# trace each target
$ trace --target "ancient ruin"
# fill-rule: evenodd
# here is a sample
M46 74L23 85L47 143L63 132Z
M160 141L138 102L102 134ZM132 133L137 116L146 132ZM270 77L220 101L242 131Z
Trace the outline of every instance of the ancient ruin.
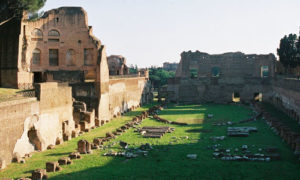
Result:
M30 98L0 103L0 111L2 115L0 122L5 128L0 133L0 139L3 143L0 154L2 168L12 160L13 154L17 153L22 157L36 150L42 151L78 136L79 133L87 132L92 128L105 124L112 118L136 108L152 99L151 85L148 81L148 72L144 71L138 74L134 74L127 77L119 76L109 77L108 61L106 57L105 46L92 34L92 27L88 25L87 13L80 7L63 7L45 12L40 18L30 19L25 11L21 20L17 18L0 27L0 48L1 52L0 61L0 86L23 89L35 89L30 91ZM116 75L129 74L125 58L118 56L121 60L119 65L121 69Z
M109 75L128 75L129 73L129 69L126 64L126 58L122 56L118 55L110 55L112 56L108 56L107 58L109 69Z
M248 54L244 54L240 52L212 55L198 51L194 52L189 51L181 53L181 60L177 69L176 72L175 78L169 79L167 91L168 91L168 100L174 102L197 103L211 102L220 103L228 103L242 101L240 102L248 103L256 101L261 101L270 102L276 106L280 106L294 119L300 122L300 82L294 79L288 79L282 78L276 74L276 57L272 54L262 55Z

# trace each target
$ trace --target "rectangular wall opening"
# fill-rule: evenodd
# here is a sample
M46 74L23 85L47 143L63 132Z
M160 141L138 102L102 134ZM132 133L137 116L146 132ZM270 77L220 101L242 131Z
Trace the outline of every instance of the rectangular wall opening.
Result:
M232 97L232 101L235 102L240 102L240 96L239 92L233 92Z
M192 79L196 79L198 76L198 69L190 69L190 76Z
M59 62L58 57L59 57L58 53L58 49L49 49L49 65L52 66L58 66Z
M43 81L42 74L43 76L42 72L34 72L34 83L40 83Z

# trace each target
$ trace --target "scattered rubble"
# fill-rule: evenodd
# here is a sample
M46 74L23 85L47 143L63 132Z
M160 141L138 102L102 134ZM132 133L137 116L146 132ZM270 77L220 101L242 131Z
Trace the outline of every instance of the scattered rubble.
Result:
M213 136L209 138L212 139L213 141L222 140L223 140L227 137L223 136Z
M257 132L257 128L255 127L228 127L227 130L227 135L233 137L248 137L251 132Z
M143 127L142 128L138 130L141 134L142 135L144 136L142 137L151 138L160 138L166 133L170 133L174 131L176 129L164 126L159 127L153 126L145 126Z
M103 154L103 156L125 157L126 158L135 158L141 155L146 156L147 156L149 151L153 149L153 147L148 143L144 144L143 144L138 148L128 148L124 151L116 152L111 150L108 152Z

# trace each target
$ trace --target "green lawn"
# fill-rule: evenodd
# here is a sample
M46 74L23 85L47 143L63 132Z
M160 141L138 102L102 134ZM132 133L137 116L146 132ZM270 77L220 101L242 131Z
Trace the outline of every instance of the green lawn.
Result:
M275 135L263 120L235 126L255 126L259 129L257 133L253 133L248 137L228 137L224 140L215 142L210 139L211 136L219 136L226 135L226 126L213 126L212 123L216 121L230 121L235 122L249 117L253 113L248 107L240 105L224 105L207 104L199 105L171 106L160 112L159 116L169 120L191 122L193 123L187 126L167 125L150 118L144 120L141 126L170 126L175 128L174 132L167 134L160 139L152 139L144 138L132 129L107 144L122 140L131 144L130 147L137 147L144 143L150 143L154 148L147 157L142 156L134 159L128 159L121 157L107 157L102 155L109 150L120 151L119 145L116 145L109 149L105 150L96 150L92 155L83 155L83 159L75 160L73 164L68 166L62 166L63 171L48 174L50 178L59 180L64 179L145 179L299 179L300 175L300 162L294 157L292 152L286 144L282 142L279 136ZM32 158L27 160L26 164L11 164L7 169L0 173L0 177L18 177L30 175L30 171L37 168L45 168L45 162L57 160L75 150L77 141L83 138L91 141L94 137L103 136L106 132L111 131L130 120L132 116L142 110L142 108L135 112L131 112L122 118L116 119L102 127L95 129L91 132L60 145L56 149L34 154ZM247 144L252 152L256 152L260 148L272 146L278 147L283 160L267 162L240 162L222 161L212 157L212 150L206 147L220 143L223 147L232 149ZM187 159L186 154L198 154L197 159ZM214 114L214 117L210 119L206 118L208 114ZM184 138L188 135L188 139Z

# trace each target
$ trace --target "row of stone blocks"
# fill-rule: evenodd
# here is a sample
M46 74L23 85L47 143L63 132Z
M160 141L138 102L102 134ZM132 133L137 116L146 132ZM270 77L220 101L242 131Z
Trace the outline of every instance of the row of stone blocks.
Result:
M294 152L295 155L300 156L300 133L297 133L292 130L278 119L274 117L269 113L264 110L261 106L257 106L261 111L263 114L264 118L265 118L268 125L285 141L291 148Z

